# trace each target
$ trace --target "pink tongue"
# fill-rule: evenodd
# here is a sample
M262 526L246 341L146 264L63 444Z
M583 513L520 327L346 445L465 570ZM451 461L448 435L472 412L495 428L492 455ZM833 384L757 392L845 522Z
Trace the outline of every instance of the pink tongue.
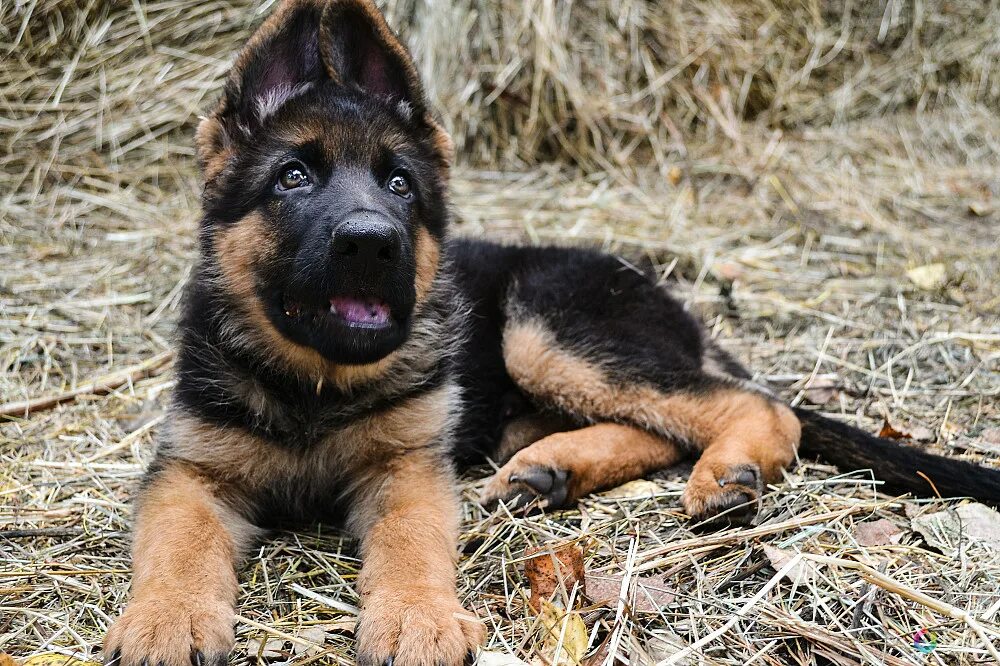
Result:
M385 303L372 299L361 299L349 297L335 297L330 299L331 311L349 323L380 326L387 323L389 319L389 308Z

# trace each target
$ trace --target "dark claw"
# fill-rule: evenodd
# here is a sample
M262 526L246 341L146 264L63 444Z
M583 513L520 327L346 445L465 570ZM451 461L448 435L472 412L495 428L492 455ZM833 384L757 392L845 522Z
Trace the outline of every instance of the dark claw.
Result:
M115 650L111 656L104 661L104 666L118 666L121 658L121 648Z
M148 658L143 658L141 662L140 666L149 666L149 663Z
M533 467L520 474L511 474L510 479L510 483L522 483L535 491L541 495L545 495L551 490L553 483L553 474L552 470L538 467Z
M755 465L741 465L732 468L729 473L718 481L721 488L731 484L736 484L760 490L762 486L759 468Z
M521 483L546 500L549 508L558 508L566 505L568 495L567 470L538 467L533 467L519 474L511 474L510 483ZM533 498L520 493L513 498L518 508L522 508Z
M191 661L194 666L204 666L204 654L199 650L197 650L192 653L191 657Z
M474 651L470 650L466 654L464 661L464 666L471 666L475 663L476 659L476 655Z
M390 656L384 661L384 666L393 666L394 662L394 656Z

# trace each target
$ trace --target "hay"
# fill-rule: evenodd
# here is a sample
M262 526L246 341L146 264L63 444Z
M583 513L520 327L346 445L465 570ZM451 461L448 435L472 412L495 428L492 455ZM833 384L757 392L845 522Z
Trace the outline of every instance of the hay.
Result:
M595 245L650 256L728 347L791 400L822 403L823 410L873 431L887 415L904 430L928 432L932 450L995 466L1000 454L1000 298L998 245L1000 163L996 3L882 4L747 2L652 3L608 2L553 3L405 3L390 8L420 46L420 63L465 153L453 187L459 233ZM191 138L197 114L213 99L233 50L260 14L241 2L165 0L154 4L39 0L0 4L0 402L71 398L0 425L0 651L22 656L48 651L91 657L127 596L127 500L151 452L173 378L144 364L168 354L180 291L193 263L198 202ZM585 611L593 648L613 633L619 657L640 664L690 659L678 651L698 645L702 664L991 663L998 640L1000 555L989 545L963 542L955 551L931 546L910 525L911 516L953 505L881 498L869 475L806 463L764 499L757 528L709 537L696 534L678 510L682 471L661 475L655 497L588 497L579 510L526 518L484 514L473 502L480 476L467 478L461 592L491 627L491 647L530 660L542 644L518 588L525 584L517 561L525 547L557 539L582 539L592 572L663 574L676 599L653 616L606 608ZM268 540L244 568L236 664L270 648L288 653L320 643L322 653L298 652L294 663L351 662L353 584L358 565L353 543L319 528ZM882 518L899 528L899 543L860 547L855 526ZM939 647L928 658L913 649L912 635L923 627L936 633ZM921 286L911 269L941 263L944 277ZM813 571L802 580L778 574L799 551L805 555L786 571Z

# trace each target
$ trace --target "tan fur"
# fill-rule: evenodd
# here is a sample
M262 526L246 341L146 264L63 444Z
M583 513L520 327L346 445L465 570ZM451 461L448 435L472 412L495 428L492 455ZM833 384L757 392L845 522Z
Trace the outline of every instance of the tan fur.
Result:
M359 639L359 661L380 664L393 654L397 663L419 666L434 666L440 663L461 663L467 653L476 649L484 639L486 628L457 602L455 586L459 505L451 464L441 450L419 449L410 451L371 473L361 486L350 523L354 530L362 535L362 568L357 584L362 602L362 613L357 632Z
M233 609L238 588L234 565L239 554L249 543L255 532L249 523L217 499L210 484L184 465L175 463L160 473L139 499L133 541L133 568L132 599L127 610L109 631L105 644L106 656L121 650L122 661L135 664L142 658L169 666L189 664L193 651L200 651L208 657L228 653L233 643Z
M521 417L513 420L505 426L494 458L497 463L505 463L519 451L540 440L555 433L570 430L572 427L566 419L553 415L543 414Z
M691 478L696 481L685 496L685 506L712 505L711 495L727 492L719 483L723 468L752 463L759 468L765 481L774 481L794 458L801 433L799 421L790 409L760 393L743 388L719 388L706 395L694 395L682 392L664 393L653 387L637 384L617 385L608 379L596 359L585 359L560 347L542 322L530 320L510 323L504 334L504 356L508 371L516 383L529 393L571 413L596 421L627 421L667 437L677 437L703 452Z
M493 476L482 493L482 501L486 503L509 496L516 486L510 478L538 467L563 470L568 473L568 487L567 502L572 502L590 493L617 485L674 464L683 457L683 450L675 444L659 436L636 427L611 423L602 423L573 431L552 434L519 451Z
M415 233L415 246L414 251L416 263L416 271L415 284L417 307L425 301L431 290L438 273L440 262L440 245L430 234L425 227L419 226Z

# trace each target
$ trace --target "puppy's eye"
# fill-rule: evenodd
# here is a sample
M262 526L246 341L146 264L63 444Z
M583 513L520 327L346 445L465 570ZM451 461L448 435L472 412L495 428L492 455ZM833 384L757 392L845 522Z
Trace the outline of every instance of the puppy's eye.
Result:
M388 181L387 186L390 191L398 196L405 198L409 197L412 191L411 185L407 177L402 173L397 171L397 172L391 175Z
M290 190L302 187L309 184L309 177L299 165L293 165L284 168L278 177L277 186L278 190Z

